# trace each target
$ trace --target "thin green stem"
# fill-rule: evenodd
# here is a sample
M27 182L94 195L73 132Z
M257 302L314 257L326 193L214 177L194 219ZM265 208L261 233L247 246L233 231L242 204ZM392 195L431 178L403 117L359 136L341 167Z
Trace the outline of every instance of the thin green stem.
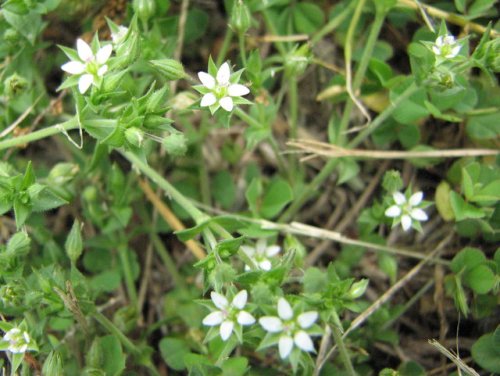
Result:
M137 308L138 304L138 298L134 280L130 263L128 256L127 248L125 244L118 245L118 252L121 265L124 275L125 282L130 301L133 306Z
M129 338L124 335L122 331L115 326L108 318L101 313L96 310L93 314L94 319L97 321L113 335L119 339L123 346L135 356L139 356L140 352L137 347Z
M229 27L226 29L226 33L224 38L223 43L220 49L217 57L216 64L218 66L222 65L223 61L224 61L234 34L234 33Z
M298 135L298 125L297 121L298 117L298 84L296 76L289 77L288 88L289 119L290 135L291 139L296 139ZM294 178L298 169L296 155L290 154L288 159L290 167L289 171L293 182L295 180Z
M130 161L133 165L135 167L160 187L190 215L197 224L199 224L207 220L208 216L199 210L195 205L164 178L133 153L121 149L121 154Z
M247 61L246 56L245 37L244 33L238 33L238 39L240 54L242 62L244 67L246 67L246 63Z
M78 128L78 122L75 116L69 120L63 123L58 124L45 128L39 130L25 135L12 138L0 141L0 150L2 150L36 141L50 136L74 129Z
M323 27L315 34L311 37L311 44L314 45L319 41L326 35L331 32L335 29L347 18L351 11L351 5L356 3L354 2L350 2L349 6L344 8L342 11L329 20L327 24Z
M333 318L334 322L331 326L332 331L332 335L338 347L340 356L348 375L356 376L356 373L351 362L349 354L343 340L342 335L340 328L342 327L336 311L333 311Z
M273 35L278 35L277 28L276 28L274 23L271 19L267 10L263 10L262 12L266 24L266 28L271 31ZM284 56L288 53L287 52L285 45L281 42L275 42L274 44L278 50L280 54L280 55Z

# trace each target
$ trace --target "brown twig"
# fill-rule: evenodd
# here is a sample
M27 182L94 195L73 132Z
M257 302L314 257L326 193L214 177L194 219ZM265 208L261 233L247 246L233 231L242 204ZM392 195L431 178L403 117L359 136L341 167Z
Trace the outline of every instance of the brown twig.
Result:
M143 180L139 180L139 185L142 190L146 196L158 211L163 218L175 231L179 231L185 229L185 227L183 224L175 215L170 209L158 196L152 189L148 183ZM184 243L195 257L200 260L206 256L204 250L193 240L189 240Z

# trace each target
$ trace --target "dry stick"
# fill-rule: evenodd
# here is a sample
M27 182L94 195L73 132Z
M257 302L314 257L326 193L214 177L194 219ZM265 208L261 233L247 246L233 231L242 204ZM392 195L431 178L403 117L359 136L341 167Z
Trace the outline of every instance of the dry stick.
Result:
M349 211L341 222L335 227L335 231L342 232L352 221L355 217L358 212L363 208L368 200L371 196L375 188L379 185L379 181L389 165L388 161L381 164L378 170L376 175L371 180L368 186L354 206ZM331 240L325 240L314 249L307 257L305 261L306 266L310 266L313 265L331 243Z
M438 341L434 340L428 340L429 344L436 348L441 354L445 356L453 362L457 367L468 375L473 376L481 376L474 369L468 366L459 358L454 354L439 343Z
M357 328L362 324L397 292L413 278L418 274L425 264L434 259L434 257L451 239L453 235L450 234L438 244L434 250L428 254L428 255L403 277L397 282L352 322L348 329L344 333L342 338L346 338L348 334ZM333 354L336 349L336 344L330 351L319 366L321 369L326 361Z
M185 229L185 227L182 223L162 200L155 193L147 182L139 179L139 185L143 192L163 218L175 231L179 231ZM189 240L184 243L195 257L200 260L206 256L204 250L193 240Z
M265 35L257 37L252 38L248 38L252 41L263 43L284 42L292 42L305 41L309 40L309 36L306 34L298 34L294 35L288 35L284 36L278 35Z
M418 11L421 8L425 10L431 16L443 19L453 24L458 25L462 27L468 26L470 29L482 34L486 32L486 27L476 23L468 21L467 19L459 15L452 13L447 12L429 5L420 3L418 4L413 0L399 0L398 5L403 7L407 7ZM492 29L490 32L490 36L495 37L499 35L499 34L496 30Z
M500 150L488 149L451 149L423 151L387 151L371 150L347 149L334 145L312 140L287 141L287 146L295 147L301 150L293 151L319 155L331 158L350 157L372 159L399 159L422 158L449 158L466 157L496 155L500 154Z

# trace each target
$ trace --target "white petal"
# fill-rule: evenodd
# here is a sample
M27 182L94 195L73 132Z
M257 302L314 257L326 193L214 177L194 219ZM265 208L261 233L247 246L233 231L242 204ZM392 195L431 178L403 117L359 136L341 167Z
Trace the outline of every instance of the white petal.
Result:
M215 86L215 79L209 74L205 72L198 72L198 76L201 82L205 87L209 89L213 89Z
M61 69L66 72L72 74L80 74L84 72L86 67L83 63L75 61L71 61L67 63L66 63L61 66Z
M443 36L439 36L436 40L435 42L436 46L441 47L443 46Z
M403 215L401 219L401 224L404 231L408 231L411 227L412 221L411 217L408 215Z
M294 341L296 345L296 346L305 351L310 352L314 352L314 346L312 341L309 335L304 331L298 331L294 336Z
M101 65L107 62L107 61L111 55L113 49L111 44L109 44L105 46L101 48L100 48L96 55L96 59L97 63Z
M460 45L455 45L457 46L453 47L449 54L448 58L452 58L458 55L460 51L461 47Z
M222 64L217 73L216 79L219 84L224 86L229 84L230 73L230 69L228 63L226 62Z
M445 44L451 45L455 43L455 39L452 35L448 35L446 36L442 39L442 43Z
M413 209L410 214L413 219L420 221L424 221L428 220L428 217L426 213L422 209L416 208L418 209Z
M399 206L395 205L393 205L386 210L385 213L386 216L392 218L399 217L401 214L401 209Z
M303 313L298 316L297 320L301 328L306 329L312 326L317 319L319 314L315 311L309 311Z
M396 204L399 205L403 205L405 202L406 204L406 199L405 195L400 192L394 192L393 194L393 198Z
M432 46L432 50L434 53L434 54L439 56L440 54L441 56L441 51L439 47L437 46Z
M267 332L274 333L280 332L283 330L283 326L282 322L279 318L275 317L268 316L264 316L259 319L259 323Z
M284 298L280 298L278 301L278 314L281 319L286 320L290 320L293 316L293 311L289 303Z
M99 77L102 77L108 70L108 66L106 65L104 65L99 68L97 73Z
M255 249L257 254L262 255L264 255L267 246L267 242L266 239L262 238L256 242L256 247Z
M248 296L247 291L245 290L243 290L234 296L234 297L232 301L232 305L240 310L243 309L246 304Z
M214 94L212 93L206 93L202 98L200 105L201 107L205 107L210 106L216 103L216 98Z
M11 340L21 332L22 331L18 328L12 328L5 334L3 338L5 341L9 341Z
M245 245L242 245L241 248L246 255L251 258L253 257L255 253L255 249L253 247Z
M225 97L219 100L219 102L220 106L225 110L229 112L232 111L233 107L233 101L231 97Z
M251 314L245 311L241 311L238 313L237 320L240 325L250 325L254 324L256 320L255 319Z
M77 51L79 56L82 61L87 62L94 60L94 56L90 46L83 40L78 38L77 43Z
M222 295L216 292L212 291L211 294L211 299L215 306L220 309L223 310L227 308L229 303L228 302L226 298Z
M409 200L409 204L412 206L417 206L422 201L423 197L423 192L416 192L411 196Z
M247 95L250 91L246 86L239 84L233 84L229 86L228 90L228 94L231 96L240 96Z
M278 254L281 250L280 246L274 245L272 246L267 247L265 252L266 256L271 257L272 257Z
M215 311L206 316L202 321L203 325L210 326L215 326L221 324L224 318L223 312L219 311Z
M280 357L283 359L287 358L291 351L293 347L293 340L291 337L287 336L281 336L279 340L279 349Z
M266 271L267 271L271 270L272 266L271 262L268 260L267 259L260 261L258 264L260 269Z
M227 320L222 323L220 327L220 335L223 341L226 341L231 335L233 330L234 324L232 321Z
M78 87L81 94L83 94L86 92L93 82L93 75L89 74L85 74L81 76L79 80Z

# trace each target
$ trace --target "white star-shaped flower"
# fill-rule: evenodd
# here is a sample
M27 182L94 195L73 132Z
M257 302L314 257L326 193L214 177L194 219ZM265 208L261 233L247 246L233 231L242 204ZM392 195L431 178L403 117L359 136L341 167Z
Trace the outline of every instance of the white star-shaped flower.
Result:
M255 264L258 268L262 270L267 271L271 270L272 266L270 259L278 254L281 250L280 246L275 245L267 246L266 239L259 239L257 242L255 247L245 245L241 246L243 251ZM244 269L249 270L248 264Z
M211 110L214 112L218 109L218 106L229 112L233 109L234 105L233 98L247 95L250 91L246 86L236 83L231 83L230 80L231 75L229 65L226 61L219 68L215 77L205 72L199 72L198 77L203 85L208 91L202 98L200 105L202 107L210 107L216 105L215 109Z
M387 217L395 219L395 225L400 221L404 232L410 229L414 220L419 221L424 221L428 220L428 216L423 209L417 207L421 204L423 197L423 192L418 192L412 195L408 200L404 194L400 192L393 192L393 199L395 203L384 212Z
M106 63L111 55L113 49L111 44L101 47L95 54L87 43L81 39L77 39L77 51L80 61L71 61L66 63L61 66L61 69L68 73L75 75L80 75L78 86L80 93L84 94L92 84L97 85L100 80L108 70Z
M223 341L228 340L232 333L235 325L240 325L245 326L254 324L256 320L251 314L243 310L247 302L248 295L246 290L242 290L235 295L230 304L227 299L227 298L222 295L215 292L211 292L211 299L213 303L219 310L213 312L207 315L202 321L203 325L210 326L216 326L220 325L220 335Z
M282 333L279 339L278 345L280 357L283 359L287 358L295 345L300 349L307 352L314 352L315 350L311 337L306 330L312 327L318 318L318 314L315 310L302 313L295 318L292 308L285 298L279 298L277 309L279 317L271 316L265 316L259 319L259 323L268 333Z
M446 59L450 59L456 57L460 51L461 47L456 41L452 35L445 35L439 36L436 40L434 46L433 44L432 49L435 55Z
M9 343L7 350L13 353L25 353L31 341L29 334L27 332L15 327L6 332L2 340Z

